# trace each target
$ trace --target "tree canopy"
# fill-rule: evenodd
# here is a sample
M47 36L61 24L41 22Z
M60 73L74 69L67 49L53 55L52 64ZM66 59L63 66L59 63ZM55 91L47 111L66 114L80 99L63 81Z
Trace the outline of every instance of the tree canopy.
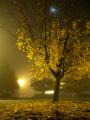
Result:
M42 13L38 11L40 15L40 21L39 20L39 15L37 15L37 19L38 23L34 25L37 26L40 22L41 24L42 31L41 33L39 28L39 33L36 28L33 25L33 29L37 32L39 36L41 35L41 37L36 37L34 40L32 37L29 28L32 29L30 26L32 23L28 22L27 17L25 13L25 9L22 9L23 13L21 13L24 19L22 20L24 20L19 28L17 32L17 45L19 49L23 51L29 60L32 64L32 68L34 69L34 72L32 71L33 72L35 77L42 78L45 76L43 75L49 76L53 76L56 80L56 85L54 95L55 93L54 99L55 97L54 101L57 101L59 93L61 80L67 77L77 78L78 79L82 77L82 75L89 71L90 67L90 62L87 58L90 54L89 50L90 48L90 35L89 37L90 31L90 21L88 17L88 13L85 12L86 8L83 10L81 6L79 0L79 4L76 0L68 2L67 1L63 1L61 0L61 4L59 1L57 2L54 1L52 4L51 0L48 4L45 0L43 4L40 2L42 7L41 8L43 12L43 15ZM59 3L59 10L56 14L52 13L52 14L48 12L48 7L52 6L54 7ZM79 10L81 10L81 14L78 14ZM73 4L76 3L76 6ZM85 14L83 12L84 10ZM36 71L36 76L35 74Z

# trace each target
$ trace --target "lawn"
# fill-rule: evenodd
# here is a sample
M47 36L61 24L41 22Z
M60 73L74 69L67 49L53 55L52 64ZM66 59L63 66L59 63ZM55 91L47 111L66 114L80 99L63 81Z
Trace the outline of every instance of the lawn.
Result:
M78 102L66 101L62 101L55 103L53 103L49 101L45 102L46 101L30 101L26 102L22 101L10 102L12 101L8 101L4 102L0 102L0 120L90 120L90 102Z

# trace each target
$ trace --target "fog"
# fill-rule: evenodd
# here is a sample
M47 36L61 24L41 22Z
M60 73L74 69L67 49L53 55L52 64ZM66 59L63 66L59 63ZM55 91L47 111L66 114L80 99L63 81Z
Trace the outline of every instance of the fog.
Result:
M6 78L2 78L2 74L1 76L0 81L3 81L3 79L7 79L7 75L8 77L10 73L8 73L7 66L8 65L13 73L13 78L10 77L10 81L7 83L10 83L12 87L14 84L11 80L12 79L15 79L15 85L16 84L17 84L17 87L15 86L15 88L13 92L15 92L14 96L10 98L25 98L34 97L36 95L35 97L37 98L50 98L54 95L48 95L42 94L42 92L45 93L45 90L43 90L43 88L48 89L48 88L49 84L44 82L43 85L41 82L40 85L44 86L43 87L41 90L38 90L34 88L33 89L31 85L32 83L31 81L34 79L31 73L30 72L31 65L23 52L18 50L17 46L16 45L17 38L16 37L17 25L18 27L17 21L13 16L12 14L14 10L12 9L11 2L10 0L0 0L0 60L1 65L6 65L5 68L5 70L2 69L2 66L0 69L1 73L6 76ZM61 97L75 99L75 97L79 98L81 94L81 98L85 98L86 101L90 95L90 89L89 85L90 77L90 72L84 75L82 79L83 79L88 82L87 83L85 86L80 86L82 91L85 92L86 90L86 96L81 93L79 95L75 95L78 94L79 90L77 90L79 87L79 85L83 84L86 82L81 82L81 80L79 84L77 81L75 82L71 82L69 85L67 81L64 81L66 86L60 88L60 91ZM34 24L33 18L34 20L38 15L35 10L34 12L31 6L30 11L31 9L30 14L29 16L29 8L27 9L27 13L29 17L30 17L31 14L32 19L31 23L33 28L34 26L35 28L34 32L34 37L40 37L41 33L39 36L38 33L41 32L41 28L37 28L41 25L40 24ZM20 86L17 81L19 80L17 79L24 79L26 83L24 87L20 87ZM5 91L8 91L9 87L5 88L4 86L3 89L3 97L5 93L6 95ZM85 17L89 16L88 15L88 11L87 13L83 13L86 11L84 11L80 17L83 17L81 16L86 14L86 16ZM90 39L87 39L88 47L90 44ZM1 85L5 85L6 87L7 82L1 83ZM49 87L49 90L55 89L52 86L50 82L51 88L51 89ZM82 10L84 3L82 3L80 10ZM72 86L74 86L75 85L77 88L73 90ZM88 7L87 10L85 7L85 10L89 11L88 10ZM38 82L37 85L40 87ZM36 23L39 21L37 19ZM6 73L5 71L6 69L7 71ZM44 79L47 79L47 75L46 78ZM38 80L38 76L37 79L35 80ZM76 86L77 85L78 83L78 86ZM87 5L86 3L85 5ZM52 10L51 12L53 12ZM88 59L90 59L89 57ZM0 89L1 91L1 87ZM57 2L56 3L57 5ZM48 7L48 4L47 5ZM11 10L13 11L10 11ZM37 16L34 16L35 15ZM9 81L9 78L8 79Z

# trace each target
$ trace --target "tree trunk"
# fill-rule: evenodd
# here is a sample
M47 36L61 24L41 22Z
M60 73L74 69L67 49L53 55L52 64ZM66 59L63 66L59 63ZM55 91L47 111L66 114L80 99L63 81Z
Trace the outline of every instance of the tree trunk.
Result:
M59 77L56 77L56 83L54 93L53 98L53 102L58 102L59 100L60 87L60 85L61 77L57 76Z

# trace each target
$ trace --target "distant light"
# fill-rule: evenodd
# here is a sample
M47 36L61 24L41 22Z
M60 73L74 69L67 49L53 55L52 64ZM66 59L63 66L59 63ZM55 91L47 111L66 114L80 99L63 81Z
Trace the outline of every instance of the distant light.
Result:
M45 95L46 94L50 95L48 94L54 94L54 90L49 90L51 91L45 91Z
M57 11L57 9L53 6L50 7L50 12L55 14Z
M62 82L61 81L60 85L64 85L66 83Z
M18 83L20 87L24 87L26 82L24 79L20 79L19 78Z

